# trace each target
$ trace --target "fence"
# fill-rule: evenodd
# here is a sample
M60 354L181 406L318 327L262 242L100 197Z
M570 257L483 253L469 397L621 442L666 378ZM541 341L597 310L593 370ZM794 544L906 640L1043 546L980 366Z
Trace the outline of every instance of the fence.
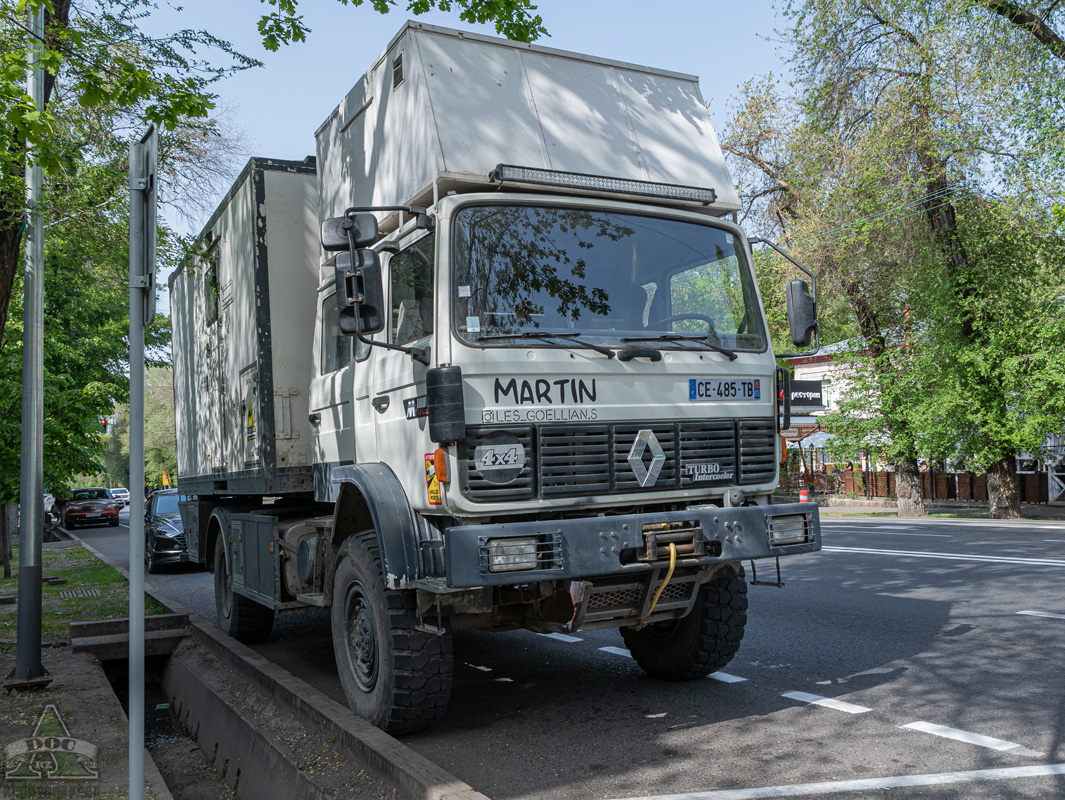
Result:
M988 501L986 476L972 473L947 473L937 471L920 474L922 498L937 500L955 500L984 502ZM857 471L839 473L815 473L809 487L816 494L842 494L866 496L865 479L867 474ZM1022 503L1049 503L1049 481L1046 473L1017 474ZM871 472L869 476L869 497L880 498L894 497L896 493L896 474L892 472ZM808 486L803 476L796 473L781 474L781 490L793 494Z

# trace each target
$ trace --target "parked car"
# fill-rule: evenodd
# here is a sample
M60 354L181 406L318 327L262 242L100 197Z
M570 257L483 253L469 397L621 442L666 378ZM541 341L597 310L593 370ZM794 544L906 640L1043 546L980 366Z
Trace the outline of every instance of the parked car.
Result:
M55 501L54 496L50 493L44 493L44 511L46 518L53 516L55 508Z
M71 499L66 505L63 511L63 527L69 529L81 525L93 525L108 524L113 527L119 525L119 515L120 503L115 501L111 494L109 489L102 487L74 489Z
M111 489L111 493L115 500L119 501L124 506L129 506L130 494L128 489L123 487L116 487Z
M180 495L176 489L158 491L151 496L146 506L145 517L145 564L148 572L154 574L160 571L160 566L189 562L189 556L179 511L179 502L190 498L186 495Z

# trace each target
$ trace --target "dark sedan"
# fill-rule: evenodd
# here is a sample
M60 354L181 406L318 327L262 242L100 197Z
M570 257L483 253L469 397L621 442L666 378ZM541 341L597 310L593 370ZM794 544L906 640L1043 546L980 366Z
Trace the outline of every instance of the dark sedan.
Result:
M69 530L77 526L106 524L116 527L119 523L119 511L122 504L115 501L107 488L95 487L74 490L71 499L66 505L62 513L63 527Z
M178 503L188 499L188 495L180 495L177 490L163 490L153 494L147 504L145 514L145 565L149 573L157 573L162 565L184 563L189 561L187 545L182 526Z

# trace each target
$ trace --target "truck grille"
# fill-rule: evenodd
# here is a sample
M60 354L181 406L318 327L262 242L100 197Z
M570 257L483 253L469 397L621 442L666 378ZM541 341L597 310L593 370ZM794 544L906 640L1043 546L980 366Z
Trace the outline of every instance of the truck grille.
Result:
M679 488L747 485L771 481L775 475L776 427L773 418L759 419L581 425L565 425L469 427L459 456L463 492L471 499L486 502L600 494L660 491ZM487 442L499 442L502 437L521 445L525 455L524 467L509 474L478 471L475 455L478 447ZM637 436L646 429L653 433L654 445L637 445ZM641 485L641 476L661 466L656 479ZM642 473L630 463L630 455L643 463Z

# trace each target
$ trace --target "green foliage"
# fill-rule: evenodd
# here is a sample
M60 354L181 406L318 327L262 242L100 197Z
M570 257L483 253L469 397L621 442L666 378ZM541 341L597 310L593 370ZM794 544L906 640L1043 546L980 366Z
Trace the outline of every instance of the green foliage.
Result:
M473 24L495 23L496 32L511 40L530 42L547 33L540 16L534 14L536 7L528 0L408 0L405 10L416 17L435 8L445 12L457 9L461 20ZM261 0L275 9L259 18L258 29L267 50L276 51L281 45L304 42L310 30L297 12L299 0ZM369 4L379 13L387 13L399 5L393 0L369 0ZM342 5L363 6L368 0L338 0Z

